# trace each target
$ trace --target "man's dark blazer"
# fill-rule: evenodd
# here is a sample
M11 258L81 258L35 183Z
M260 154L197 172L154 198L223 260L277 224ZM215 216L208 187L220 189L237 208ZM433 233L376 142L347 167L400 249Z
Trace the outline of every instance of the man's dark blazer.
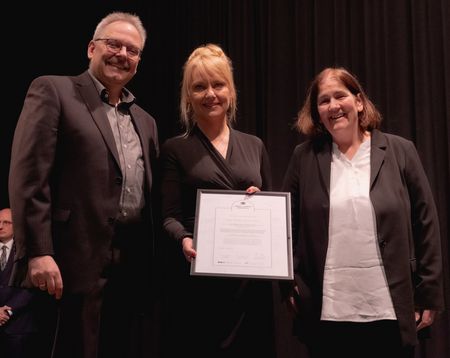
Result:
M13 312L13 316L0 329L7 334L22 335L28 334L32 332L36 329L33 314L33 303L34 294L32 289L13 287L8 286L8 284L13 267L15 250L15 244L10 254L6 265L3 271L0 271L0 306L6 305L12 308Z
M99 93L87 71L78 76L43 76L36 79L31 84L15 131L12 149L9 183L10 200L14 220L17 249L14 283L22 282L26 274L26 262L29 256L53 255L61 271L65 292L82 292L88 289L103 273L111 257L111 241L113 236L115 219L118 213L123 179L115 141ZM155 120L134 102L129 109L135 129L141 141L145 170L145 198L146 204L144 221L152 231L151 191L152 185L152 169L159 150ZM140 240L134 237L136 252L145 255L147 262L152 260L153 235L149 234Z
M412 345L417 342L414 314L415 307L437 310L443 310L442 268L439 226L436 209L430 187L418 155L413 143L400 137L373 130L371 137L371 154L370 197L375 212L379 247L395 311L399 324L403 343ZM322 299L322 288L328 241L330 196L331 143L327 142L318 147L309 141L296 146L284 179L283 191L289 191L292 195L292 207L294 250L294 266L296 282L299 287L300 295L298 304L300 311L299 323L296 328L299 335L307 335L320 318Z

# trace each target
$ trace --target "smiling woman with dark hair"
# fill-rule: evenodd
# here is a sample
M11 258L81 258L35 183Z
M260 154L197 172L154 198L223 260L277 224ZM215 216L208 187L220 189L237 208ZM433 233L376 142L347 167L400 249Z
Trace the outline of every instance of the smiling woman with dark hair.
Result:
M383 133L377 129L382 118L354 75L342 68L327 68L318 74L310 86L306 100L299 113L297 128L311 139L295 147L284 181L283 190L291 192L295 272L295 283L289 297L297 316L295 321L296 333L307 343L312 357L344 356L349 357L413 357L418 332L431 325L437 312L443 309L442 267L438 218L431 190L415 147L410 141L397 136Z

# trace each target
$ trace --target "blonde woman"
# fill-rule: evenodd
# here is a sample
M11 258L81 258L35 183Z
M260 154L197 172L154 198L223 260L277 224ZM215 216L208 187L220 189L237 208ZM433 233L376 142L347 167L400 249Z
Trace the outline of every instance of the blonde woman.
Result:
M268 156L263 142L255 136L243 133L232 128L236 110L236 94L231 61L219 46L209 43L194 50L185 64L181 92L181 117L185 130L183 135L167 140L162 149L162 195L164 228L169 237L179 243L179 248L185 258L184 277L176 284L177 306L181 308L180 321L176 326L180 329L182 342L175 349L180 348L183 356L190 355L198 357L200 353L209 357L239 357L248 356L273 357L272 330L272 296L270 282L198 277L189 277L187 265L197 254L192 244L197 189L217 189L246 190L250 193L259 190L269 190L271 186L270 170Z

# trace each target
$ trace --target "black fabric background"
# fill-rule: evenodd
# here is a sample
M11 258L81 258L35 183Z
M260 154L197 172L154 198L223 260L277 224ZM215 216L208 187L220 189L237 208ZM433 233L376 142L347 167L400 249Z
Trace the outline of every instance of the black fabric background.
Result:
M0 207L8 206L7 181L12 136L28 85L35 76L47 74L78 74L87 68L87 45L99 20L113 9L138 13L148 31L148 39L137 75L128 86L136 96L139 104L157 119L161 142L179 132L178 113L179 91L182 64L195 46L210 42L221 44L233 61L238 92L238 115L236 128L258 136L265 142L271 159L274 190L279 189L292 149L304 139L292 129L296 114L302 104L309 81L325 66L340 65L355 73L384 117L382 130L411 139L416 145L433 189L440 217L444 263L446 304L450 305L449 231L450 207L450 21L450 0L417 1L413 0L211 0L164 1L143 0L100 0L87 3L73 2L13 2L4 14L9 20L2 23L3 106L0 135ZM418 355L422 358L450 356L450 318L447 310L438 320L433 328L432 338L421 343ZM276 304L276 329L278 341L278 357L306 357L303 346L291 337L287 313L281 304Z

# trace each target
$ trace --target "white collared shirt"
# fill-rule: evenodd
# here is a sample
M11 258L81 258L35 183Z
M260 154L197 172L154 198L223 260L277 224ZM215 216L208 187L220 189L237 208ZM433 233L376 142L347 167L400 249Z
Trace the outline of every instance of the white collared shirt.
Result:
M351 161L339 149L333 142L330 183L330 201L329 240L325 266L323 289L323 302L321 320L365 322L387 319L395 321L396 317L385 274L377 239L376 218L369 194L370 180L370 138L360 145Z

